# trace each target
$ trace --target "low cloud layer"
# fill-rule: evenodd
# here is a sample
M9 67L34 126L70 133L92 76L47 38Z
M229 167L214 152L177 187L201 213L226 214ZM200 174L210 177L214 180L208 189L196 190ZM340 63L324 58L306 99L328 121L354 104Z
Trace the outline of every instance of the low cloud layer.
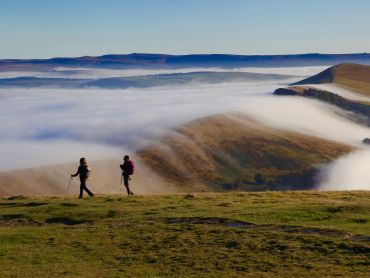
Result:
M340 190L370 190L370 174L369 170L370 160L370 149L367 148L350 154L337 160L323 169L319 182L318 189L323 190L339 191Z
M199 72L205 71L220 72L230 71L231 72L246 72L268 74L278 74L291 75L305 77L318 73L326 68L321 66L314 66L310 67L295 67L273 68L260 68L256 67L236 68L227 68L229 69L215 67L197 68L189 67L191 68L167 69L106 69L84 68L77 68L59 67L49 71L40 71L36 72L28 71L16 71L0 72L0 78L30 77L30 76L42 78L74 78L91 79L117 77L127 77L160 74L180 73Z
M0 151L2 155L0 161L0 171L77 161L83 155L91 160L100 159L121 159L123 153L132 153L168 133L171 128L197 118L219 113L234 111L244 112L271 126L292 130L361 147L361 139L370 135L370 129L354 123L339 115L344 112L324 103L299 97L272 96L272 92L277 88L286 85L293 80L282 80L279 85L275 82L262 82L211 84L191 84L186 86L166 87L158 87L145 89L108 90L92 89L76 90L54 89L0 89ZM313 69L300 69L306 73ZM330 176L333 170L329 169L326 173ZM266 69L265 73L271 73L271 69ZM287 73L293 69L286 69L283 73ZM331 177L324 177L328 182Z

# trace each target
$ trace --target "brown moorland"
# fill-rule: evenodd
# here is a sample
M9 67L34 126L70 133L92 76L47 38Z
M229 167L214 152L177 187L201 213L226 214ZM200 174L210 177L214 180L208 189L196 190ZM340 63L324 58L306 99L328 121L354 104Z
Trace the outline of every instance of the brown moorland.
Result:
M331 67L320 73L311 77L305 79L294 84L295 85L313 84L332 83L341 86L345 88L370 97L370 66L366 65L344 63L346 64L341 64Z
M318 165L328 162L351 151L351 147L342 144L297 133L268 127L255 120L244 115L236 114L219 115L202 118L176 129L177 134L164 138L161 142L142 150L138 154L144 162L168 182L179 184L183 186L196 188L201 185L206 185L212 190L267 190L306 189L314 186Z

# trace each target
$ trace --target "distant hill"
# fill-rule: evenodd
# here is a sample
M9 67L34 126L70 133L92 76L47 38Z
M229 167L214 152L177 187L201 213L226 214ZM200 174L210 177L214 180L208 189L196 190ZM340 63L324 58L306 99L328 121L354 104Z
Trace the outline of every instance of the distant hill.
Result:
M366 98L370 96L370 66L357 64L339 64L323 71L318 74L297 82L286 88L279 88L273 93L276 95L281 95L300 96L312 98L334 105L348 111L361 115L361 117L347 115L354 121L370 126L370 97L369 102ZM331 87L333 92L319 88L315 88L309 84L327 84L333 84L348 90L351 92L363 95L361 100L353 98L353 96L341 95L335 92L336 87Z
M320 73L311 77L305 79L294 84L295 85L315 84L332 83L342 86L346 88L362 94L370 96L370 65L350 64L340 64L335 66L331 67Z
M135 53L131 54L114 54L99 56L88 56L68 58L34 59L6 59L0 60L0 71L21 70L46 70L58 67L83 67L106 68L141 68L145 67L154 68L170 68L193 67L212 67L216 66L221 67L274 67L297 66L313 66L332 65L340 63L355 63L370 64L370 54L366 53L348 54L321 54L317 53L290 55L241 55L219 54L201 54L179 55L156 54Z
M114 88L143 87L141 88L157 86L180 85L196 82L203 83L241 82L256 81L279 80L289 78L294 76L274 74L265 74L242 72L191 72L187 73L179 73L163 74L142 76L130 77L106 78L87 82L81 86L86 87Z
M111 89L116 88L124 89L131 87L142 88L158 86L175 85L180 85L193 82L208 83L235 82L257 81L274 80L279 80L293 77L288 75L251 73L245 72L190 72L188 73L177 73L139 76L127 77L102 78L98 79L83 79L61 78L49 78L23 77L0 79L0 87L25 87L29 88L38 87L78 88L94 87Z
M177 135L166 137L159 143L142 150L138 154L145 163L166 180L171 183L181 184L185 187L205 184L213 190L230 190L234 189L243 190L280 190L313 188L317 164L328 162L350 151L351 147L337 143L296 133L279 130L268 127L244 115L238 114L212 116L199 119L177 129ZM256 177L259 173L263 181L259 183Z
M6 78L0 79L0 87L10 88L13 87L34 88L37 87L53 87L74 88L78 88L89 82L94 81L89 79L83 79L61 78L49 78L27 77L18 77L14 78Z

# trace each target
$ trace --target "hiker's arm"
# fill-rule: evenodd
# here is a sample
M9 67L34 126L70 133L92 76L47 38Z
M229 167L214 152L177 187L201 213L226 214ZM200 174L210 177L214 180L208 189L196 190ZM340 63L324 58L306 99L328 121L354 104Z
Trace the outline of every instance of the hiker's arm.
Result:
M122 165L120 165L121 170L123 171L124 169L123 163Z
M75 173L77 174L72 174L71 177L75 177L80 174L80 167L79 167L77 172Z

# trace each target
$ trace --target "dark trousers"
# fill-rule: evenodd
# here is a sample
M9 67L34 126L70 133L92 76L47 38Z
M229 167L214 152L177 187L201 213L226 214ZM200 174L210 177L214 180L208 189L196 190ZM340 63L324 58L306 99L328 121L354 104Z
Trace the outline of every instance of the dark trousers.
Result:
M129 195L133 195L132 191L130 190L129 183L130 179L130 175L127 175L123 174L123 178L124 184L126 188L128 196Z
M87 188L86 184L86 180L82 180L81 178L80 183L81 181L80 188L80 193L79 198L82 198L83 196L83 190L85 190L91 198L92 197L95 195Z

